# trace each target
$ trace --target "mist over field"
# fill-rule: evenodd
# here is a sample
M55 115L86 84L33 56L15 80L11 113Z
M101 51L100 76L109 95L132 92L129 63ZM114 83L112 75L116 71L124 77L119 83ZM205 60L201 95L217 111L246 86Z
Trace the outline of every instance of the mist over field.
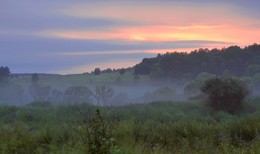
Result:
M187 98L184 95L184 89L183 85L178 85L178 83L174 83L169 81L156 81L144 79L145 81L135 81L133 76L130 74L123 75L119 75L119 73L106 73L100 76L100 77L109 78L109 76L114 75L109 79L104 79L105 82L95 81L89 81L90 78L100 78L94 75L80 75L63 76L59 75L55 76L49 75L43 76L39 75L39 89L43 89L46 88L46 90L36 95L44 95L42 96L34 96L40 98L34 98L33 93L30 89L32 83L30 75L25 77L21 76L13 77L9 79L8 84L1 87L1 103L5 104L14 105L18 105L18 106L27 104L33 101L47 101L53 104L57 105L62 103L66 104L70 103L71 104L86 103L97 104L97 100L93 94L87 97L84 97L85 94L81 92L82 88L87 88L91 91L90 93L95 93L96 87L104 86L112 89L113 95L110 99L108 104L99 104L102 105L121 105L141 103L147 103L153 101L162 99L167 100L183 100ZM153 97L147 96L153 94L156 90L165 89L169 91L169 94L164 94L163 93L161 97L159 93L158 96L153 95ZM71 98L66 98L65 93L72 87L77 87L72 94ZM119 78L124 78L128 76L130 78L129 81L118 81ZM161 98L165 95L165 98Z
M195 50L188 53L180 53L176 52L163 54L158 54L157 57L149 58L145 58L139 63L132 67L127 68L113 69L110 68L102 70L99 67L88 73L67 75L51 74L40 74L36 73L30 74L17 74L11 73L9 67L1 67L1 93L0 97L1 103L12 105L24 105L34 101L38 101L49 102L56 105L61 104L77 104L84 103L97 104L103 106L119 106L129 104L134 104L147 103L157 101L180 101L203 98L201 88L204 82L210 79L218 77L225 78L236 78L245 84L250 92L249 97L254 97L259 96L260 83L259 82L260 65L259 54L260 48L258 44L254 44L244 48L241 48L237 46L233 46L222 49L211 49L213 50L203 49ZM199 60L203 58L203 61Z

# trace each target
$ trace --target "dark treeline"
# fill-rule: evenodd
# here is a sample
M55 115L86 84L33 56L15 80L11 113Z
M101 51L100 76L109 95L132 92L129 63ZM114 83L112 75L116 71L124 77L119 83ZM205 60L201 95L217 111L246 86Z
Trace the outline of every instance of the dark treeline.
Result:
M142 74L151 75L151 77L158 78L168 77L176 79L184 78L188 79L192 78L196 76L202 72L206 72L218 75L223 75L223 73L229 73L232 75L240 76L245 75L252 75L260 72L260 44L254 44L241 49L239 46L231 46L227 48L219 49L214 49L210 50L206 49L201 49L193 51L189 53L183 53L177 52L167 53L162 55L158 53L158 56L154 58L144 58L141 63L137 64L134 68L134 74Z
M5 82L6 82L6 81L8 78L10 74L10 71L8 67L5 67L1 66L0 69L0 84L1 84Z

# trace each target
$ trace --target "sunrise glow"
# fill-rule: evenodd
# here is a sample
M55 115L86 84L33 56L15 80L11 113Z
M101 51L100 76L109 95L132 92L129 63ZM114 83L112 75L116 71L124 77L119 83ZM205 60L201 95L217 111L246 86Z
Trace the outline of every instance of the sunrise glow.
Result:
M24 51L23 55L44 55L54 62L59 61L60 66L50 71L57 70L66 70L68 64L70 69L84 66L88 72L93 68L87 66L94 65L94 59L100 62L104 61L97 57L101 55L106 55L106 61L118 61L123 57L129 60L128 57L133 57L136 61L140 61L151 54L163 53L172 51L187 52L201 48L223 48L232 45L238 45L242 47L255 43L259 43L260 37L260 29L259 10L255 1L246 2L244 1L204 1L200 0L194 1L103 1L97 1L53 2L30 2L26 0L22 2L5 1L1 15L0 34L3 44L1 44L2 51L6 51L6 55L2 60L10 59L11 54L17 54ZM16 61L21 67L25 64L24 59L17 57ZM41 56L37 58L29 57L33 64L41 61ZM38 64L46 70L50 68L48 64Z

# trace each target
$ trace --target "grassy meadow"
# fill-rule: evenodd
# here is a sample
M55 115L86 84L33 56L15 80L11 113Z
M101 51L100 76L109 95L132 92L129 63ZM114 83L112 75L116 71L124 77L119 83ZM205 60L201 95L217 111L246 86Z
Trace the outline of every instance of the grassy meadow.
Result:
M136 154L148 154L181 153L185 154L190 153L244 153L260 153L260 138L259 134L260 126L260 99L249 99L244 111L238 114L234 115L223 112L216 112L204 106L203 101L169 102L155 102L147 104L131 105L115 107L98 107L90 105L87 103L75 105L62 105L54 106L45 102L35 102L22 107L12 106L0 106L0 153L15 153L19 154L32 153L61 153L68 154L73 153L77 154L84 153L89 153L89 148L97 146L93 143L89 144L88 139L88 132L89 128L97 128L96 123L91 120L95 117L95 110L100 110L102 123L107 126L103 129L108 133L108 140L98 147L109 145L109 153Z

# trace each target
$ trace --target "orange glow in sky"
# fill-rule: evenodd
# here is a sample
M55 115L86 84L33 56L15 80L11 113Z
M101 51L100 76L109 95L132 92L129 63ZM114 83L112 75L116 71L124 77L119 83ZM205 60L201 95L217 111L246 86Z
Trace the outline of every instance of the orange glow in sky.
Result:
M190 26L183 26L185 27L177 26L140 26L126 27L122 27L109 31L98 32L94 31L86 31L82 30L80 31L76 30L72 31L68 30L58 30L44 31L36 34L42 36L49 37L53 37L69 39L93 39L102 40L104 39L109 40L113 40L115 39L123 41L140 42L162 42L169 41L192 40L202 40L213 41L226 42L231 44L244 45L252 43L256 40L260 40L260 32L259 30L243 28L243 27L223 25L224 26L218 26L196 25ZM219 47L218 45L214 47Z
M72 72L91 71L95 65L102 64L100 67L119 67L132 66L139 62L144 58L155 56L158 53L173 52L171 51L187 52L201 48L222 48L234 45L242 47L256 43L260 44L260 1L256 0L207 0L120 0L92 1L88 0L84 1L80 0L72 1L57 1L53 0L35 1L30 0L18 1L5 0L0 6L0 47L0 51L6 53L1 55L0 60L4 65L9 66L15 65L16 72L37 72L40 66L43 72L62 72L67 73ZM49 62L43 61L43 56L47 58ZM20 55L15 59L12 55Z
M80 30L72 29L54 29L37 32L36 35L48 37L71 39L117 40L133 42L158 42L188 40L197 40L223 42L228 46L234 44L243 46L254 43L260 39L260 28L249 28L250 24L259 24L259 21L252 17L250 17L239 14L239 10L234 6L223 3L212 5L207 4L207 3L199 5L189 5L185 3L177 2L173 5L168 6L163 4L143 5L138 5L130 3L119 2L113 5L109 5L107 1L103 3L97 3L93 4L68 6L68 7L57 12L64 15L79 18L84 18L94 17L101 18L108 18L125 22L131 22L134 24L124 24L116 26L93 30L84 30L84 27ZM222 47L223 44L216 43L211 47Z

